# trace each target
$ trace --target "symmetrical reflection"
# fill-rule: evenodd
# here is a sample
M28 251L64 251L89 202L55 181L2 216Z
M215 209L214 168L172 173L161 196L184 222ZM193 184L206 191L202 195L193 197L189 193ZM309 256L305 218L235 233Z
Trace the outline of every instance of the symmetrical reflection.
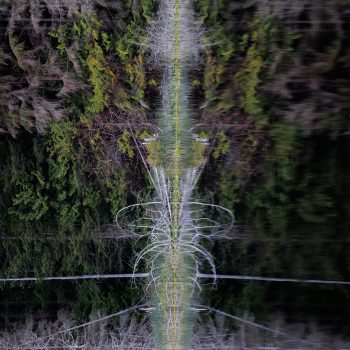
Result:
M123 1L79 0L67 1L5 0L0 3L0 255L2 263L0 267L0 348L7 349L208 349L326 349L343 350L349 348L350 240L349 92L350 88L350 9L348 1L280 0L136 0Z

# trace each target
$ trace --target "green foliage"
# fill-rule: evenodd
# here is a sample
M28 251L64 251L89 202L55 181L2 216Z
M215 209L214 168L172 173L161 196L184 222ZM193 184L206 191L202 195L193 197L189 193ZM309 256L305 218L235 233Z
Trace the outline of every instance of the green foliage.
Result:
M224 270L229 270L232 274L282 276L289 276L297 278L310 278L316 276L323 279L344 280L349 274L349 269L343 270L335 256L347 255L348 247L339 245L338 240L348 237L349 220L340 213L349 212L349 206L339 197L339 193L347 194L346 186L343 175L349 172L349 164L345 165L344 159L337 151L350 147L339 140L335 143L323 135L303 136L295 125L280 123L270 124L269 139L269 146L255 164L261 167L261 172L251 179L238 179L229 166L220 168L219 193L220 204L234 210L237 221L235 226L243 225L242 233L247 235L241 242L236 241L228 247L220 251L226 258ZM282 286L276 290L276 285L249 282L237 291L230 292L236 298L232 310L238 313L251 312L265 314L269 311L264 307L278 300L300 306L301 310L315 298L315 292L303 290L302 297L298 297L300 290L296 287L286 288ZM229 307L224 299L221 303ZM337 221L341 221L342 225L337 225ZM339 187L333 184L339 183Z
M122 109L131 110L136 109L131 99L133 99L140 102L144 96L144 91L146 87L146 81L144 67L144 49L139 45L145 42L145 38L141 35L140 28L136 22L130 22L127 26L124 32L117 35L114 43L115 49L124 66L125 76L122 78L131 89L131 94L124 89L120 89L117 91L116 98L114 102L116 106ZM146 6L146 4L142 4L142 6Z
M101 35L103 47L104 47L105 51L109 52L112 48L113 44L112 40L112 36L107 34L108 33L102 32Z
M106 187L108 192L107 191L107 196L106 200L108 204L109 202L111 216L114 218L117 212L127 204L126 199L128 188L127 182L124 176L125 176L124 172L119 172L121 173L117 173L107 181Z
M127 80L129 84L133 90L133 98L137 100L137 101L141 101L144 96L145 84L146 86L144 69L143 55L144 55L141 50L140 53L125 64L125 68L127 76Z
M136 2L132 0L127 0L127 4L130 9L132 10L133 20L141 27L150 23L156 11L157 5L157 1L155 0L142 0L138 2Z
M285 28L285 30L283 38L284 51L288 54L292 53L295 49L295 43L301 36L300 34L288 28Z
M201 22L206 24L207 26L212 27L213 24L216 23L218 12L216 7L211 4L214 3L210 0L195 0L194 3L195 8L200 21ZM217 7L220 3L221 6L222 1L216 2Z
M208 54L206 59L207 59L205 68L204 77L204 90L205 100L209 102L213 102L218 98L216 92L218 87L222 81L222 76L225 70L223 65L218 63L217 59L210 54Z
M216 23L211 29L207 40L209 44L213 44L217 45L215 52L216 57L217 57L220 64L225 65L229 63L236 51L236 38L233 34L226 33L222 24Z
M220 179L218 182L218 187L219 187L218 191L219 203L224 207L230 210L234 210L235 206L240 200L238 190L240 189L241 185L240 181L234 176L233 172L223 167L220 170Z
M204 22L209 15L209 10L210 0L199 0L201 1L196 1L194 2L198 15L199 18L201 22Z
M318 224L326 224L334 218L334 212L331 210L334 209L334 201L330 194L327 194L322 191L322 188L315 188L306 192L303 197L298 200L298 207L297 211L301 218L306 222Z
M87 112L94 114L103 111L109 104L111 90L115 82L115 76L108 64L106 56L111 49L113 40L111 35L109 35L101 30L101 22L92 14L87 20L77 13L77 20L74 24L72 30L73 39L81 46L81 50L80 59L82 64L86 67L87 75L87 79L92 88L93 94L90 99L89 104L87 107Z
M275 123L270 132L271 139L274 144L274 149L272 154L268 156L270 161L274 163L274 167L278 171L278 175L281 180L285 182L292 181L295 177L295 159L299 152L298 150L299 146L298 144L299 138L299 131L297 127L289 124Z
M241 67L235 75L234 82L239 93L239 97L240 107L247 113L257 118L260 126L265 126L267 123L267 117L264 108L264 100L259 92L259 87L264 79L273 54L271 44L276 42L282 34L273 17L269 17L263 20L259 16L255 16L250 24L250 31L243 34L240 40L239 45L240 50L245 53L244 61Z
M157 1L155 0L141 0L140 3L142 11L142 15L148 24L152 22L151 21L156 11L157 3Z
M126 110L131 111L135 110L135 106L133 102L130 97L132 97L128 93L126 89L121 88L116 91L116 95L114 100L113 102L115 106L121 110Z
M124 129L123 133L119 136L117 141L120 152L125 154L128 155L129 158L133 158L135 154L134 146L132 145L133 141L131 133L126 129Z
M236 47L235 37L225 32L221 24L216 23L213 27L206 39L205 39L208 45L208 49L206 49L206 62L204 74L204 93L206 101L212 102L220 98L222 96L217 96L217 90L225 80L225 75L224 77L225 70L229 65L230 61L235 53ZM214 42L218 46L214 49L210 47Z
M132 89L131 99L141 100L144 94L145 82L145 77L143 69L143 50L138 50L137 45L144 40L140 35L139 28L135 21L128 24L123 32L119 33L109 33L102 31L102 24L93 13L88 19L77 13L74 25L70 28L66 26L60 26L58 30L51 35L60 39L57 48L62 51L71 44L69 38L70 36L73 43L79 47L78 56L81 65L85 68L86 80L91 86L93 93L86 109L88 113L93 114L101 112L110 104L112 94L116 96L115 102L117 106L123 109L133 109L130 99L129 93L124 90L121 86L116 86L115 67L114 68L115 57L112 58L113 50L117 52L122 64L124 74L119 79L124 80ZM150 9L144 3L143 7Z
M160 166L162 165L164 160L162 156L163 153L161 148L161 144L159 140L157 140L147 143L146 147L147 151L147 162L152 166Z
M157 1L141 1L139 9L141 14L140 19L133 21L129 14L125 30L110 28L98 18L94 11L89 18L77 12L72 22L61 25L54 19L57 30L51 33L41 42L41 34L34 37L38 48L31 49L34 40L13 34L9 38L9 43L2 43L4 50L0 50L0 64L13 67L15 78L12 85L2 84L0 100L1 120L0 132L9 131L18 138L13 140L9 134L2 134L0 141L0 229L2 236L0 242L1 276L17 277L30 276L78 275L84 273L105 273L116 267L122 272L122 261L121 242L116 246L99 238L111 225L118 210L127 205L139 184L126 181L131 172L126 161L112 162L104 147L112 147L105 134L117 132L104 129L104 111L115 99L119 107L135 112L134 100L143 100L146 83L143 67L144 53L138 44L144 42L136 23L149 22ZM13 295L13 300L28 300L34 307L44 307L48 300L73 306L82 320L91 312L112 312L133 299L139 293L121 292L128 295L124 297L96 283L78 284L74 289L72 284L56 282L47 284L38 282L25 286L0 286L5 296ZM40 135L23 130L32 131L36 121L31 104L34 96L29 96L27 101L15 100L9 102L23 106L20 112L9 110L6 105L12 86L18 84L23 89L23 77L15 75L23 70L28 79L45 78L45 83L57 78L56 71L62 71L70 77L79 76L79 84L91 85L91 90L70 94L59 106L59 110L64 116L65 120L51 122L46 130ZM115 151L119 146L130 158L136 158L130 135L123 133L115 143ZM45 92L51 94L51 90L40 86L37 90L31 87L26 93L34 92L35 98ZM48 68L51 63L55 76L40 71L41 67ZM127 51L126 55L116 56L116 47ZM129 289L125 285L116 283L118 290ZM55 104L50 95L49 107ZM63 107L67 107L67 113L63 113Z
M73 311L77 318L81 320L86 319L91 313L96 314L100 313L105 314L109 309L102 295L100 286L94 281L87 280L82 282L77 285L77 301L73 305Z
M104 111L112 102L119 108L125 110L135 110L133 100L142 101L146 85L143 65L144 57L144 50L139 45L146 40L141 34L138 13L141 12L146 21L150 21L151 14L155 7L155 1L142 1L139 6L129 5L135 10L134 15L138 18L128 24L122 32L109 33L102 30L102 23L93 12L89 18L83 17L81 13L76 13L76 19L72 27L60 26L57 31L50 34L58 40L57 49L62 53L72 46L77 47L75 54L84 70L86 81L91 85L92 95L86 108L86 112L91 115ZM117 85L116 72L119 71L118 82L125 82L128 89L121 84ZM120 61L116 60L115 51Z
M52 180L56 188L61 189L68 180L67 175L73 160L72 157L74 154L73 149L75 136L77 135L77 127L70 121L66 120L51 124L49 132L48 146L49 157L48 161L49 169L49 174L50 180Z
M87 109L89 113L96 113L101 112L104 108L108 106L109 100L108 93L109 87L113 85L114 81L114 75L112 71L108 68L106 62L103 52L102 48L96 43L90 48L86 63L89 74L89 82L93 88L93 95L90 100L90 104Z
M66 54L66 48L67 50L66 43L68 39L68 26L66 25L60 25L56 31L49 33L49 35L57 40L57 44L56 47L62 57L63 56ZM73 25L76 26L76 24Z
M257 96L257 87L261 81L259 76L263 67L263 61L261 57L257 52L255 47L249 47L244 66L245 68L241 70L237 73L235 77L235 81L242 91L242 95L240 99L240 106L248 113L254 116L261 116L262 112L262 109L260 105L260 101Z
M204 163L205 159L205 155L207 147L203 142L193 141L191 147L192 160L192 164L194 167L198 167L200 166Z
M235 74L235 82L240 92L240 105L247 113L261 118L263 112L259 98L257 94L257 89L261 81L261 76L263 69L266 64L266 57L263 52L266 50L265 43L266 37L270 36L264 31L268 29L263 25L257 17L253 22L252 27L252 32L249 37L247 33L243 34L241 47L247 47L249 38L250 38L250 44L247 50L244 62L241 69Z
M140 33L140 29L135 22L130 22L123 33L117 35L115 42L115 49L119 57L123 63L129 62L130 58L134 57L137 52L137 44L144 41Z
M47 194L45 192L47 185L43 176L39 172L35 172L32 174L21 173L14 185L16 189L15 195L12 201L12 206L8 209L8 213L22 222L37 221L41 219L47 212L49 207Z
M349 143L334 138L329 131L342 125L337 116L330 117L328 112L325 124L315 120L309 123L308 118L293 122L282 113L295 99L304 99L299 88L292 102L270 96L269 89L278 94L276 87L282 82L288 91L289 79L304 82L307 89L317 96L321 96L305 77L310 73L321 84L323 74L327 72L327 82L335 86L333 65L341 46L333 32L329 44L326 37L320 33L305 31L305 24L291 26L279 19L259 17L257 7L262 6L256 3L197 0L195 4L202 21L209 28L206 41L206 59L202 83L204 96L207 103L203 104L203 120L216 124L232 123L227 135L234 137L226 166L212 158L208 177L202 182L213 192L218 194L220 204L234 210L237 221L236 232L246 234L241 243L223 243L217 254L227 256L222 269L233 274L311 277L346 280L345 276L350 276L348 268L344 274L344 262L340 263L339 256L347 256L347 246L338 245L338 239L348 239L349 221L345 213L349 213L347 182L349 171L348 153ZM294 307L302 305L299 311L304 312L315 300L315 295L326 295L319 291L319 287L306 292L305 287L280 286L260 283L246 283L243 287L230 288L228 284L208 302L216 304L221 296L231 295L219 302L234 313L255 312L266 312L265 305L285 303ZM310 105L309 94L305 93L305 110L309 110ZM318 303L325 306L332 298L328 295ZM314 113L311 109L311 115L319 115L319 98ZM222 28L214 33L209 33L214 24ZM220 54L221 42L230 42ZM229 29L240 34L240 38L231 34ZM299 75L295 62L300 65ZM343 302L350 297L347 292ZM225 64L225 52L229 60ZM294 73L290 77L289 68ZM303 123L303 131L299 126ZM199 86L196 81L194 88Z
M72 30L73 35L72 39L81 41L82 48L88 51L89 45L93 43L98 41L101 33L101 28L102 24L93 12L88 18L84 17L81 13L76 13L76 20L73 25Z
M247 48L249 44L250 38L250 34L247 32L243 34L239 43L239 50L242 52L244 52Z
M230 147L230 141L223 131L220 131L217 135L217 143L213 151L213 155L214 159L218 159L219 157L224 155L229 151Z

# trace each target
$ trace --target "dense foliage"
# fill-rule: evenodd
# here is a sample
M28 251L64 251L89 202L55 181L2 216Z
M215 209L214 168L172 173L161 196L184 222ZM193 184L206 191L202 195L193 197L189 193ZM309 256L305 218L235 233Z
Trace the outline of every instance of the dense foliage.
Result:
M216 136L216 146L202 183L204 196L210 191L216 194L217 202L235 211L237 221L232 243L217 243L214 251L222 263L219 271L234 274L338 280L350 280L349 249L350 210L349 201L349 111L348 96L350 81L345 77L349 75L349 18L345 10L349 6L343 1L335 1L324 8L313 2L295 1L292 5L284 1L217 2L197 1L197 8L208 29L208 42L217 44L207 48L201 94L206 102L202 107L202 124ZM269 305L298 313L346 317L350 294L348 290L334 287L280 286L255 282L237 285L222 282L215 302L232 310L250 311L262 315L269 311ZM218 159L216 151L221 148L220 135L223 131L231 145ZM225 297L231 292L231 299Z
M141 28L148 23L156 5L152 1L142 2L138 5L128 2L99 4L92 2L87 6L80 2L70 1L63 4L50 1L42 2L17 0L1 6L2 23L0 55L1 59L0 130L1 175L0 180L1 273L3 277L70 275L130 271L131 265L125 263L132 254L132 246L124 240L119 240L120 231L114 224L114 217L118 210L135 199L142 187L145 197L147 191L142 169L135 169L135 153L132 138L124 138L129 129L147 122L148 118L143 100L147 83L143 67L144 53ZM67 285L58 283L49 286L45 283L34 285L27 285L20 288L3 285L2 297L9 303L25 298L29 305L47 307L51 302L66 305L67 297L80 319L92 312L113 310L127 302L128 297L123 283L98 285L93 281ZM116 296L112 294L113 287L121 290ZM130 294L137 297L139 293L136 289Z
M206 31L202 54L202 69L191 73L194 105L198 106L195 131L212 141L214 145L198 190L205 199L212 200L234 211L237 220L232 241L215 243L214 250L222 273L344 280L350 280L349 243L350 222L349 113L349 18L347 1L337 0L323 7L314 1L270 1L194 0L198 17ZM152 111L157 102L159 76L147 67L147 42L144 32L157 8L156 0L124 1L53 1L15 0L0 2L0 184L1 276L38 276L129 271L133 245L117 239L119 232L113 223L116 212L124 206L149 195L150 190L132 135L148 135L156 130L156 117ZM302 312L308 304L311 313L320 314L318 308L323 305L325 312L348 313L350 290L339 288L273 287L269 284L226 282L207 297L209 303L224 306L227 311L265 315L270 311L268 305L280 310ZM137 289L127 292L125 282L105 283L88 282L0 286L7 313L12 305L27 299L28 304L49 311L68 303L81 319L93 311L112 311L140 296ZM151 161L159 150L155 147L148 150ZM198 157L202 163L203 149L197 149ZM337 305L326 305L330 299L337 300Z

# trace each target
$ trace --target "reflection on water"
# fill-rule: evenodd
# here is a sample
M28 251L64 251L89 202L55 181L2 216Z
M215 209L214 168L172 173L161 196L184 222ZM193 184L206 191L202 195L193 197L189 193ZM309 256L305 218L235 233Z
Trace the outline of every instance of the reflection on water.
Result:
M350 281L349 258L350 231L349 210L349 79L349 42L350 8L345 1L320 2L310 1L256 1L244 2L232 1L224 10L212 5L211 11L203 15L207 23L216 23L220 29L211 33L220 46L208 49L205 76L212 84L203 87L205 99L210 100L202 114L202 119L208 130L224 131L231 147L216 158L214 152L201 185L203 197L211 192L220 204L234 210L237 221L231 241L214 243L213 253L219 262L218 273L235 275L346 281ZM327 329L344 334L348 331L348 320L350 291L348 286L246 281L236 282L219 280L216 292L207 292L207 298L219 307L233 314L251 312L260 320L274 319L274 312L281 312L285 319L295 324L312 321ZM225 146L217 139L215 148L220 151ZM327 340L318 339L317 344L326 346ZM220 76L211 79L213 72Z
M249 281L248 276L299 280L350 281L350 73L350 6L347 0L318 1L310 0L193 1L198 23L177 37L196 63L186 62L186 80L181 73L167 32L153 27L150 43L144 34L157 10L157 1L76 2L56 4L17 0L0 5L2 43L0 49L0 145L2 174L0 179L1 273L3 277L30 276L129 273L134 262L130 259L146 247L139 238L145 233L142 208L138 208L123 219L129 223L138 222L135 241L127 238L112 221L118 209L154 198L153 189L143 167L146 159L162 188L170 188L182 166L177 151L194 170L185 196L191 197L198 168L206 164L192 196L234 212L236 222L224 238L207 240L203 247L214 255L218 274L244 276L242 280L218 279L214 288L203 278L202 304L190 309L198 317L193 336L193 349L346 349L349 345L350 289L348 285L259 280ZM18 327L15 337L8 334L0 340L24 348L19 339L43 337L46 331L55 334L92 314L110 314L127 306L138 304L143 295L139 282L132 286L117 280L90 281L1 285L1 327L24 320L22 306L32 313L35 321L42 319L56 321L43 328L27 325L28 333ZM127 336L120 338L102 329L76 335L76 346L97 346L94 337L98 332L100 343L109 348L155 347L147 323L135 324L129 319L121 320L118 326ZM159 97L163 95L163 114L176 114L178 100L192 108L183 114L181 127L188 137L178 134L180 123L165 117L159 126L156 113ZM168 309L178 310L177 295L186 295L178 284L167 281L162 300L172 299ZM225 224L227 212L200 208L208 222ZM169 61L176 61L167 71L168 77L162 81L157 64L163 67ZM202 273L211 273L209 264L203 263L195 268ZM152 309L149 305L140 311L146 320ZM178 212L180 200L172 200L172 211ZM68 344L71 340L62 335L59 341ZM176 91L176 80L186 82ZM187 39L195 34L195 46ZM40 13L41 21L37 21L33 13ZM66 306L70 312L56 313ZM90 93L80 91L91 85ZM133 343L135 332L141 339ZM169 145L169 153L161 145ZM155 57L150 58L150 46Z

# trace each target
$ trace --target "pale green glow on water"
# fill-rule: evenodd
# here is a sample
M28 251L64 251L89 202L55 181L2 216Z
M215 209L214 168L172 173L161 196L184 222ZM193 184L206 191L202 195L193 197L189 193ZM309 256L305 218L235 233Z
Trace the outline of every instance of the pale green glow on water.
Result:
M215 276L215 266L213 256L200 245L200 239L219 233L219 225L212 220L206 218L204 213L207 209L224 212L230 216L230 212L218 206L200 203L193 199L193 190L196 184L203 164L206 145L192 136L189 100L190 90L188 75L198 62L201 40L201 30L196 21L190 0L162 0L160 4L158 14L148 31L149 35L150 61L156 69L160 69L163 76L161 87L161 105L159 113L159 135L153 135L147 143L148 157L147 167L156 193L154 201L147 203L139 203L130 207L142 207L144 211L143 217L135 222L132 229L148 229L148 243L143 251L138 254L135 265L135 272L141 261L145 261L149 276L146 291L152 302L152 320L157 348L170 350L187 349L191 347L192 330L195 318L193 304L199 293L199 284L197 280L200 268L205 261L210 267Z
M145 162L155 190L155 197L152 202L135 204L128 208L143 207L143 217L131 225L131 230L147 230L148 245L138 255L134 266L135 272L143 260L149 274L146 291L152 303L151 316L157 349L165 350L183 350L191 348L195 311L193 305L197 301L200 288L197 280L203 263L211 267L212 275L216 275L213 256L201 245L201 239L208 239L223 232L219 224L205 215L206 210L215 211L211 216L220 218L224 214L229 216L232 223L232 214L227 210L218 206L199 202L193 199L193 191L204 163L206 144L196 139L192 133L189 102L190 88L188 81L188 75L198 62L201 40L201 29L196 22L190 0L162 0L160 4L158 14L148 31L150 54L150 61L156 69L160 69L163 76L161 87L161 105L159 113L159 135L152 135L146 145L148 152L148 166Z
M195 287L196 275L196 252L199 248L193 234L192 225L192 216L189 201L196 177L196 169L191 166L188 160L191 156L191 137L189 125L187 98L188 89L187 78L188 61L192 53L186 51L187 44L182 41L191 41L192 14L189 1L180 0L169 0L160 4L159 19L154 25L162 25L155 30L168 36L166 38L158 38L157 43L165 43L164 47L156 47L160 55L159 59L163 66L162 98L163 102L161 122L162 132L160 139L160 148L166 155L166 159L162 162L160 167L153 167L152 172L157 187L158 199L160 203L158 214L155 218L158 229L154 234L151 241L155 249L149 257L151 264L151 282L153 289L152 294L156 305L153 315L153 320L156 337L156 342L159 349L184 349L190 347L192 318L191 301ZM192 45L197 45L194 37Z

